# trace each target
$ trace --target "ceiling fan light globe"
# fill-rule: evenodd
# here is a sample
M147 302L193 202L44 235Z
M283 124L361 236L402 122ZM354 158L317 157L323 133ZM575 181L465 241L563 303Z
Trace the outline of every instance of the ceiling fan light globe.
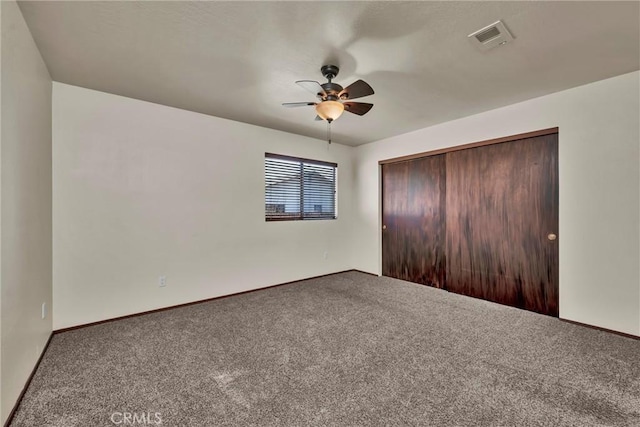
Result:
M316 111L319 117L323 119L328 121L332 121L338 118L343 113L344 109L344 105L338 101L329 100L318 103L316 106Z

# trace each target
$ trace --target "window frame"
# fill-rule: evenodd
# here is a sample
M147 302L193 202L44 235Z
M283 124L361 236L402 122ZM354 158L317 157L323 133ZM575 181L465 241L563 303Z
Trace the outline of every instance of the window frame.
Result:
M323 220L336 220L338 217L338 197L337 193L338 189L338 163L317 160L265 152L263 164L264 164L265 191L264 195L265 209L264 213L266 222L292 221ZM267 159L282 160L299 164L301 170L300 177L300 199L299 212L293 212L290 216L280 214L278 217L269 217L269 213L267 210L267 205L277 205L280 203L267 203L267 187L266 183L267 173ZM304 181L305 177L304 168L305 163L307 165L316 165L329 167L333 168L333 212L329 212L330 215L322 215L322 211L319 216L313 212L305 213L305 201L309 202L304 196Z

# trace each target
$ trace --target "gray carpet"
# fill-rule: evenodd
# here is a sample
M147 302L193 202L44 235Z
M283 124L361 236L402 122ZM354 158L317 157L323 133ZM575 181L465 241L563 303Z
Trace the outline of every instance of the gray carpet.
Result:
M161 418L162 426L362 426L367 425L488 426L640 426L640 341L566 323L552 318L401 281L349 272L200 304L98 325L55 335L13 421L12 426L101 426L124 425L150 425Z

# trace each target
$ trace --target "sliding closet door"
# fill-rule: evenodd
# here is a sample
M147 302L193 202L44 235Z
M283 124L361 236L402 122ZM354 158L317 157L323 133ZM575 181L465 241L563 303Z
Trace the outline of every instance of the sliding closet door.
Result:
M558 228L558 154L557 133L527 139L446 153L446 224L447 290L558 317L558 241L556 235Z
M445 255L445 155L439 155L401 162L382 165L383 222L382 243L383 275L436 287L443 287L446 272Z

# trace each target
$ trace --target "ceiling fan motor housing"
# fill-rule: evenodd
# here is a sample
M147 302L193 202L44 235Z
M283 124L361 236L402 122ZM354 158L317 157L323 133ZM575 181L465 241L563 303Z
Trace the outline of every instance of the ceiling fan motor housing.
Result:
M334 96L337 98L338 94L343 90L342 86L338 84L330 82L321 85L328 97L330 96Z

